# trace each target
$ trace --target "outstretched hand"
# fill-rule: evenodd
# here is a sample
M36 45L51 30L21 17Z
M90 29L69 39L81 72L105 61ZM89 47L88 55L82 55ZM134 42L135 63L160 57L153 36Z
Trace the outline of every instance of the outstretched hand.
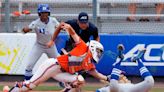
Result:
M63 28L66 32L67 31L71 28L71 25L63 22L58 26L60 26L62 30Z
M22 30L23 34L24 33L30 32L30 29L28 27L24 27Z

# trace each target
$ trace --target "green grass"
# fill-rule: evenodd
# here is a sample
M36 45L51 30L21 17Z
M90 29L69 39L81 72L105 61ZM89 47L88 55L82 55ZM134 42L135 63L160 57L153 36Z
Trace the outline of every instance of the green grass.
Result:
M61 90L61 88L57 86L39 86L33 90L42 91L57 91ZM98 88L101 88L98 86L93 86L95 87L91 86L88 86L81 88L86 91L94 91ZM154 88L149 92L163 92L164 88ZM0 90L2 91L3 87L4 86L0 86Z
M154 88L149 92L163 92L164 90L164 88Z
M34 89L32 90L41 91L58 91L62 90L62 88L57 86L39 86ZM93 86L95 87L91 86L86 86L88 87L84 87L81 89L88 91L93 91L97 89L97 88L101 88L98 86ZM4 89L3 88L3 86L0 86L0 90ZM11 88L11 87L10 86L10 88Z
M57 86L40 86L36 88L33 90L42 91L54 91L52 90L58 91L62 89L63 88L61 88ZM88 87L84 87L81 89L88 91L93 91L98 88L101 88L98 86L93 86L95 87L91 86L86 86Z

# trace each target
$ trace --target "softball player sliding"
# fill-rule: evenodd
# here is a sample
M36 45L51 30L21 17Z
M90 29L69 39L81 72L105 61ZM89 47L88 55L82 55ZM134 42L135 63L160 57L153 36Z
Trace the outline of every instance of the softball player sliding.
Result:
M102 74L97 71L94 64L99 62L99 60L101 57L104 50L104 49L101 43L98 42L93 40L88 45L78 36L74 30L70 25L65 23L62 23L57 27L61 29L60 30L56 30L57 36L62 28L63 29L67 31L71 36L75 42L76 44L75 48L68 53L69 54L58 56L55 60L54 58L48 59L42 64L41 65L29 81L27 81L20 83L16 83L16 85L12 88L11 88L9 92L25 92L34 88L40 84L41 83L52 77L53 78L61 82L68 82L72 83L69 85L73 88L78 88L82 86L83 83L84 85L84 78L80 75L74 74L77 72L81 71L85 71L87 72L96 78L100 79L101 80L108 80L108 77ZM66 90L65 92L67 92Z
M125 76L121 75L120 64L123 59L124 58L118 57L117 59L115 64L114 62L114 66L111 74L110 80L110 82L109 86L104 87L97 90L95 91L98 92L147 92L151 90L151 89L154 85L154 80L152 76L148 70L143 64L142 60L140 59L143 54L144 54L145 50L142 50L138 52L137 56L133 57L132 60L133 61L137 62L138 63L138 67L141 75L144 80L144 81L141 82L136 84L132 84ZM120 53L119 55L121 55Z
M41 4L39 5L38 6L38 12L39 18L34 21L27 27L23 28L22 32L23 31L25 33L32 31L35 31L37 38L35 43L30 54L29 53L29 58L27 66L25 72L25 79L28 80L32 77L33 73L32 75L32 70L34 66L43 53L48 54L46 55L50 58L57 58L55 57L59 56L56 46L54 45L50 47L49 48L48 43L52 38L52 36L55 30L55 29L59 24L59 22L55 19L57 18L54 18L50 17L50 12L49 5L47 4Z

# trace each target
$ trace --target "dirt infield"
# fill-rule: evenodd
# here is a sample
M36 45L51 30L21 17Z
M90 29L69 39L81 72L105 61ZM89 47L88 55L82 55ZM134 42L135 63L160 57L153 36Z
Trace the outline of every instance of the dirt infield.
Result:
M82 91L85 92L96 92L94 90L97 90L95 89L94 89L95 87L99 87L98 88L103 86L106 85L98 82L89 82L88 84L87 82L85 86L88 87L86 86L93 87L93 89L93 91L89 91L91 90L87 91ZM56 82L47 82L40 85L42 88L42 86L46 86L49 87L47 86L54 87L58 87L58 83ZM162 89L161 88L164 90L164 83L162 82L156 82L154 88L154 89L158 88ZM9 86L13 86L14 84L14 82L0 82L0 86L8 85ZM29 91L32 92L62 92L60 91L47 91L43 90L45 91ZM149 91L152 92L163 92L161 91L156 91L152 90L154 91ZM0 91L1 92L2 92L2 88ZM36 88L35 90L37 90Z
M40 85L35 89L33 90L35 91L29 91L32 92L44 92L42 91L47 92L60 92L62 91L59 91L63 89L58 86L58 82L53 80L52 78L52 80L48 80L48 81ZM95 90L99 88L104 86L106 84L100 83L100 81L96 79L91 77L87 77L86 80L86 82L85 87L84 87L82 92L95 92ZM21 81L25 78L22 76L2 76L1 74L0 79L0 92L2 92L2 87L6 85L11 86L13 86L15 83L15 81ZM155 81L155 85L151 91L149 92L164 92L164 81L163 77L154 77ZM142 81L141 77L133 76L128 76L128 77L132 82L133 83L137 83L141 81Z
M29 91L32 92L46 92L44 91ZM60 91L45 91L48 92L62 92ZM87 92L95 92L93 91L84 91Z
M63 92L61 91L45 91L48 92ZM32 92L46 92L44 91L29 91ZM87 92L95 92L93 91L84 91Z
M58 90L62 89L60 87L59 87L57 82L47 82L39 85L41 88L43 86L56 87L60 88L60 89L56 89ZM86 83L85 87L86 86L94 87L97 86L95 87L100 87L104 86L104 84L98 83ZM12 86L16 83L12 82L0 82L0 86L5 86L6 85L11 87ZM30 91L31 92L63 92L61 91L47 91L43 90L45 91ZM82 91L85 92L95 92L93 91ZM0 92L2 92L2 89L0 89ZM38 90L38 89L34 89L34 90ZM39 89L40 90L42 89L39 88Z

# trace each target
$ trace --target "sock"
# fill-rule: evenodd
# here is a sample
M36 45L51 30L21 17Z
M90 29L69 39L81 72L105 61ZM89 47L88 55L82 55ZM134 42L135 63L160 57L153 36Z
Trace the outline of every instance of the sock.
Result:
M138 66L140 73L143 79L144 78L148 76L152 76L151 75L149 71L144 65L141 59L137 60L138 62Z
M32 72L32 70L25 70L25 75L24 76L25 80L30 80L33 75Z
M118 58L117 58L115 63L113 65L113 69L111 75L111 79L119 80L119 77L122 72L120 68L122 68L120 66L122 59Z

